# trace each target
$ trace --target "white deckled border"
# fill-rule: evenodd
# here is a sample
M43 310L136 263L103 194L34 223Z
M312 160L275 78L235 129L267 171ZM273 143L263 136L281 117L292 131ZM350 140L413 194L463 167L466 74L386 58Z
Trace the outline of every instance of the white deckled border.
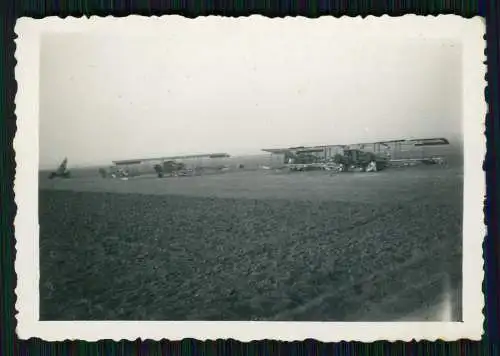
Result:
M485 59L484 22L482 18L465 19L454 15L443 15L436 17L422 17L409 15L399 18L384 17L352 18L322 17L318 19L297 18L270 19L260 16L252 16L244 18L200 17L193 20L176 16L150 17L130 16L126 18L47 18L40 20L20 18L15 29L18 36L16 54L17 64L15 72L18 88L16 99L17 133L14 142L17 166L14 190L18 209L15 221L17 255L15 265L17 276L17 335L22 339L37 337L51 341L70 339L90 340L111 339L171 339L194 338L199 340L229 338L245 341L268 339L290 341L310 338L326 342L354 340L368 342L379 340L454 340L462 338L479 340L483 332L483 313L484 300L482 290L483 272L482 243L486 232L483 216L485 189L485 176L481 168L485 153L484 123L487 107L484 97L486 67L483 63ZM300 322L155 322L114 321L110 322L38 322L39 299L38 162L38 124L40 35L44 32L73 32L117 34L123 36L141 36L157 33L161 30L189 30L190 25L218 26L223 23L226 27L236 23L258 27L262 33L275 30L300 31L303 27L316 26L319 31L332 31L342 37L371 36L389 38L417 38L452 39L461 41L463 48L463 112L465 163L464 184L463 303L463 323L447 322L395 322L373 323Z

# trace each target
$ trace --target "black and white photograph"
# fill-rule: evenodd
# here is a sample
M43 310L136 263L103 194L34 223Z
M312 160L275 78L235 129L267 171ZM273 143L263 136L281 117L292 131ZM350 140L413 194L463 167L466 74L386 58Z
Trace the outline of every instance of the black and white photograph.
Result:
M210 18L191 20L175 16L156 19L136 33L125 25L134 19L94 19L54 19L45 27L38 23L38 33L26 31L24 52L20 35L18 49L19 85L33 85L24 94L25 111L18 103L18 118L31 121L18 126L28 143L23 150L18 139L16 199L31 199L36 210L30 218L21 206L19 214L30 223L16 232L19 246L20 234L32 234L35 272L25 284L35 287L36 322L134 322L138 329L142 322L248 322L271 327L277 323L387 323L396 328L407 323L450 323L460 329L472 314L481 332L481 305L472 305L464 290L481 299L482 261L480 250L484 232L482 214L483 174L482 170L484 107L482 22L450 16L440 35L439 18L426 19L407 19L322 19ZM19 276L22 262L31 259L30 252L20 253L16 262ZM21 57L37 52L32 69ZM27 95L38 100L30 106ZM31 299L25 294L18 303Z

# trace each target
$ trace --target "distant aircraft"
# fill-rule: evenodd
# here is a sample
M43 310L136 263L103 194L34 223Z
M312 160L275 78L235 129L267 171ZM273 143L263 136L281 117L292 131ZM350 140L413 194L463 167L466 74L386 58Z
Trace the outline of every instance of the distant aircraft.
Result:
M56 171L52 172L51 173L49 176L50 179L57 178L57 177L64 178L70 178L70 172L67 167L68 161L67 157L66 159L65 157L64 159Z
M118 174L111 174L111 177L129 176L131 172L128 167L139 166L153 164L154 171L159 178L174 176L191 176L199 174L204 167L202 163L198 164L193 164L194 160L228 158L231 156L226 153L210 153L208 154L197 154L177 156L150 158L114 161L113 162L114 166L111 169L118 170ZM210 167L223 171L227 169L226 165L215 166L209 164ZM188 163L182 161L191 161L192 168L188 168ZM108 175L101 173L101 176L105 177ZM136 176L141 173L138 169Z

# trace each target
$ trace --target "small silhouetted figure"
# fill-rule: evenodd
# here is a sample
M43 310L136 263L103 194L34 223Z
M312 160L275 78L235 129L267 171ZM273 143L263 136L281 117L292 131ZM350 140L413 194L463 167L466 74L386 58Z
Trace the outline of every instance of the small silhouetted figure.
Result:
M158 164L157 163L154 167L155 170L159 178L160 178L164 177L164 173L162 165Z
M106 169L102 168L99 168L99 173L102 178L107 178L107 174L108 176Z

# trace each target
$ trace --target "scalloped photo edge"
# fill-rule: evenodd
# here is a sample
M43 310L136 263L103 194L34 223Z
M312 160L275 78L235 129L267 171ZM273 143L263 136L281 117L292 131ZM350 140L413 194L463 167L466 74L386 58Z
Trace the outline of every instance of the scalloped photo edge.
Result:
M17 128L14 144L17 166L14 186L17 214L14 221L16 244L15 272L17 276L16 301L17 335L21 340L36 337L49 341L76 340L94 341L103 339L122 340L148 339L152 340L193 338L198 340L231 339L247 341L268 339L286 341L313 339L325 342L353 341L370 342L381 340L390 341L480 339L483 333L484 313L484 298L482 287L484 277L482 244L486 233L484 222L485 173L481 167L486 153L485 122L487 106L484 94L486 86L485 27L484 19L479 17L468 19L453 15L427 16L408 15L401 17L333 17L325 16L315 19L301 17L269 18L256 15L247 17L231 18L212 16L189 19L174 15L157 17L130 16L123 18L104 17L76 18L49 17L42 19L20 18L14 28L17 35L15 57L17 62L15 76L18 86L15 102L16 106ZM39 227L38 223L39 111L39 64L41 36L45 33L87 33L126 36L145 36L163 31L175 31L175 27L186 22L195 22L212 26L222 23L229 27L233 24L266 28L278 23L281 31L299 31L301 27L316 26L318 31L333 31L340 37L376 36L382 38L412 39L417 38L450 39L460 41L463 47L462 58L463 99L462 103L464 140L463 257L463 322L281 322L245 321L39 321Z

